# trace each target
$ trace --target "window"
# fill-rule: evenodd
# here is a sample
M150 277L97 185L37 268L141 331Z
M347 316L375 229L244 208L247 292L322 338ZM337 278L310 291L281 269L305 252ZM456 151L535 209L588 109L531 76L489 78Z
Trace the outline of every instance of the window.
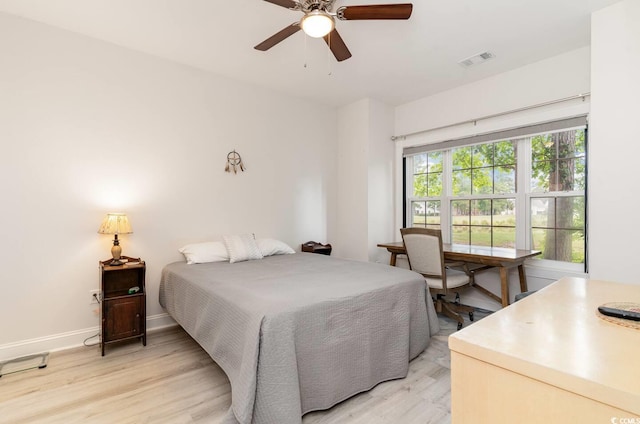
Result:
M540 259L577 264L584 270L586 251L585 229L586 157L586 118L581 117L520 129L486 135L421 147L405 149L408 183L405 198L408 212L405 225L442 229L444 240L454 243L541 250Z
M462 200L452 200L451 204L452 224L452 235L451 239L453 243L516 248L515 199L486 199Z
M440 196L442 195L443 159L443 152L437 151L435 152L420 154L413 157L413 197L421 199L411 202L412 217L412 224L419 227L440 229Z
M501 141L451 149L452 163L452 198L471 197L463 200L451 200L452 243L456 243L503 247L515 247L515 197L503 198L499 195L508 194L512 196L516 193L517 143L513 141Z
M531 139L532 162L531 185L532 195L530 201L532 249L542 250L542 258L567 262L585 263L585 178L586 162L584 129L579 129L535 136Z
M487 143L474 146L456 148L452 150L452 158L453 196L481 194L515 193L516 189L515 181L517 144L512 141L503 141L494 143Z

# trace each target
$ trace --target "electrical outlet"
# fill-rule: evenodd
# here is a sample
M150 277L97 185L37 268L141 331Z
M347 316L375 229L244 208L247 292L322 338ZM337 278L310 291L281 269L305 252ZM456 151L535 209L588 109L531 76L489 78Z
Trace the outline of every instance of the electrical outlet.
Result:
M89 291L90 297L90 304L99 304L98 298L99 300L100 296L100 290L98 289L94 289L96 290L91 290Z

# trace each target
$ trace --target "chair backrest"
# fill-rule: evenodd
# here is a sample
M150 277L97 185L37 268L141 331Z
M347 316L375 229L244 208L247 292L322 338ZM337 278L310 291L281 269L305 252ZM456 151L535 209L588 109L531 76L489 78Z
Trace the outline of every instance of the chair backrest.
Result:
M442 278L445 272L444 263L444 257L442 245L442 236L440 230L423 228L404 228L400 230L402 235L409 262L410 268L415 271L426 276L437 278Z

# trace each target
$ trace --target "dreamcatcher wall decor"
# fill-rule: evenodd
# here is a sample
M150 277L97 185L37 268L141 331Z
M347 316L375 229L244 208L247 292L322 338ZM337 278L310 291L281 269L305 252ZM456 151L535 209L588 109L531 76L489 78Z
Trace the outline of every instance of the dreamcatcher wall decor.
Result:
M237 171L238 166L243 173L245 168L241 158L240 154L234 150L229 152L227 156L227 163L225 167L225 172L231 172L231 167L235 175Z

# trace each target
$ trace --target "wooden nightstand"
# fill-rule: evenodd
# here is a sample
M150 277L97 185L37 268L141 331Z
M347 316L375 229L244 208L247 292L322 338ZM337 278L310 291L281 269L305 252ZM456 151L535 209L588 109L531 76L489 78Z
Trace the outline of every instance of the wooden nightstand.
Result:
M304 252L308 252L327 255L331 255L332 248L331 244L326 244L324 245L320 243L314 241L310 241L301 245L301 250Z
M138 258L132 258L124 256L120 259L127 259L129 264L115 266L111 266L112 259L100 262L101 317L101 343L102 357L105 353L105 345L111 343L138 338L142 339L143 346L146 346L146 295L145 278L146 264Z

